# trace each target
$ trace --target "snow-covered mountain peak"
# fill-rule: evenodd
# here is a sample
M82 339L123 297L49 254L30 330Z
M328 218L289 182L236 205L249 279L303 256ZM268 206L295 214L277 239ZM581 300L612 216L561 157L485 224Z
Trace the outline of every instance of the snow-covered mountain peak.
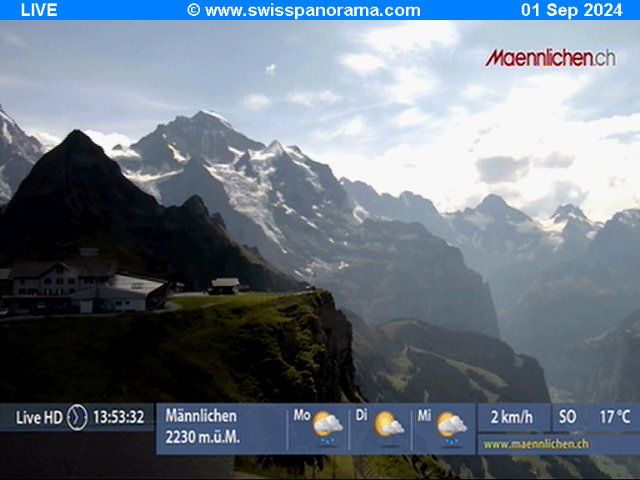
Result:
M0 104L0 203L8 201L26 176L33 165L43 153L43 147L36 138L28 135L24 132L13 118L8 115Z
M230 130L235 130L231 124L231 122L218 113L211 110L201 110L193 116L190 120L201 121L210 123L214 126L218 124Z
M195 118L199 116L203 116L208 117L213 119L230 129L234 129L231 123L225 118L221 115L216 112L208 110L201 110L192 118Z
M276 156L283 155L285 152L285 147L277 140L273 140L266 149L265 153L272 156Z
M588 218L580 208L575 206L571 204L566 204L558 207L554 213L550 218L556 223L565 223L570 219L579 221L584 222L590 222Z

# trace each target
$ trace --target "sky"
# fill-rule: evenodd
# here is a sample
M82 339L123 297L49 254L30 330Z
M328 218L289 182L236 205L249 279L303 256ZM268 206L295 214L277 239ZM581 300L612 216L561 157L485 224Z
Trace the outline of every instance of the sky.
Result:
M619 210L640 206L640 23L636 22L262 22L0 22L0 104L26 131L51 143L80 127L105 147L134 141L179 115L191 116L201 109L219 112L241 132L266 144L275 139L299 147L313 159L330 165L336 176L365 181L381 192L396 194L409 190L431 199L442 212L473 206L489 193L500 194L512 205L539 219L550 216L559 204L575 203L595 220L605 220ZM487 68L483 65L493 49L538 50L546 48L615 51L618 66L603 68Z

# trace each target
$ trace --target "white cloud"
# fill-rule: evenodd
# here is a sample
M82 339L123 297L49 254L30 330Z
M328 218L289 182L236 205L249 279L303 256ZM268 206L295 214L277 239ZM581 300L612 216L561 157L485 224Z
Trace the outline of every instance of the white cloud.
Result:
M479 100L485 97L493 94L493 92L488 88L481 85L473 84L468 85L462 90L461 95L465 100L474 101Z
M271 64L265 67L265 74L269 76L274 76L276 72L277 65L274 63Z
M62 139L54 135L47 132L39 131L27 131L28 134L35 137L42 145L45 151L45 152L50 150L56 146L61 143Z
M390 436L404 433L405 431L401 424L396 420L394 420L390 423L382 428L382 432L386 435Z
M562 198L574 199L593 220L605 220L618 211L639 205L640 141L631 138L621 143L616 134L636 130L640 122L640 112L590 120L576 119L569 109L569 99L590 87L590 80L581 72L563 72L519 76L503 88L500 100L471 111L455 103L438 115L437 121L413 128L410 137L404 136L392 143L393 137L384 137L387 142L379 154L371 154L350 143L350 151L339 151L337 146L326 147L316 159L329 163L337 175L365 181L380 191L398 194L405 190L410 190L432 199L440 210L448 211L463 208L471 201L497 191L517 191L519 195L510 200L513 205L541 218L548 217L556 207L554 203ZM476 164L479 160L497 156L531 160L527 174L514 175L498 185L479 182ZM629 179L624 183L611 181L611 177ZM407 164L415 165L412 169L400 168Z
M311 107L320 104L334 104L341 100L340 96L328 90L312 92L308 91L304 92L293 92L287 96L288 101L295 104L307 107Z
M246 108L253 111L260 111L265 109L271 106L272 102L270 98L265 95L261 94L252 94L245 96L242 100L242 105Z
M438 429L440 433L451 435L466 432L468 429L461 418L457 415L454 416L441 423L438 424Z
M121 145L124 147L131 145L132 141L130 138L125 135L118 133L111 133L105 134L105 133L93 130L84 130L84 133L90 137L92 141L102 147L108 156L113 156L114 154L113 150L116 145Z
M342 431L343 427L340 422L340 421L332 414L319 421L314 424L314 430L319 433L324 434L330 434Z
M358 73L363 75L367 75L385 68L385 62L380 58L376 56L368 54L351 54L343 56L339 61L344 65Z
M415 68L399 68L394 70L393 77L393 82L385 87L385 89L391 100L401 104L412 104L417 100L425 97L433 93L436 89L437 83L433 77L422 71Z
M412 21L398 23L398 26L388 27L373 30L366 37L366 43L376 50L386 55L393 56L405 53L428 50L435 46L449 47L454 45L458 42L459 36L456 28L452 22L446 21Z
M313 132L312 136L315 141L321 142L341 138L352 138L364 136L367 131L367 126L363 117L361 116L356 116L340 125L332 129L320 130Z
M411 107L404 110L394 117L393 123L399 127L410 127L423 124L431 117L423 113L419 108L415 107Z

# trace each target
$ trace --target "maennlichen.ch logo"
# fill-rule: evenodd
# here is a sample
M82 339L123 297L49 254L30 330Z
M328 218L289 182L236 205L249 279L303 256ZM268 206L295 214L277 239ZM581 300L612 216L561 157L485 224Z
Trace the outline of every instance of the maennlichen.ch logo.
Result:
M608 49L601 51L575 51L564 48L559 50L552 48L547 48L543 50L533 51L511 51L503 49L494 49L485 62L485 67L495 66L506 67L611 67L617 66L617 58L616 53Z

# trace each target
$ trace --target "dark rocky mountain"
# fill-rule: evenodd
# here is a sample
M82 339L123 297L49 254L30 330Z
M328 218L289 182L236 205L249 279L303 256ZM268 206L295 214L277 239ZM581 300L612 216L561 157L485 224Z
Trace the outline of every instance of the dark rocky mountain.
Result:
M580 398L590 402L619 402L636 403L640 402L640 385L637 379L640 368L640 310L628 317L617 327L596 337L583 341L573 348L571 352L575 363L572 370L568 364L567 372L572 380L571 390ZM583 368L574 368L580 364Z
M294 146L285 146L275 141L266 146L235 131L227 121L210 112L200 112L191 118L181 117L163 126L130 147L120 147L121 155L116 157L129 178L166 205L178 205L194 194L199 195L210 210L220 212L231 235L242 244L256 247L262 256L277 267L300 279L331 290L341 306L357 311L370 321L379 322L401 316L409 316L456 329L467 329L491 335L499 334L490 292L480 276L467 269L458 250L435 238L419 225L404 226L397 222L364 221L361 208L354 203L328 166L315 162ZM419 199L406 195L406 202L420 204Z
M203 288L211 278L218 276L236 276L257 290L287 290L300 288L302 283L284 275L235 243L227 234L219 217L211 216L200 198L194 196L179 207L166 208L159 205L153 197L143 192L123 176L118 165L104 154L103 150L80 131L73 131L63 142L40 159L18 189L0 219L0 255L4 264L19 258L33 257L46 258L64 258L76 252L80 245L98 246L103 254L115 257L123 268L185 282L193 287Z
M0 104L0 204L8 202L22 181L26 177L33 165L42 154L42 146L37 139L26 134L18 125L3 109Z

